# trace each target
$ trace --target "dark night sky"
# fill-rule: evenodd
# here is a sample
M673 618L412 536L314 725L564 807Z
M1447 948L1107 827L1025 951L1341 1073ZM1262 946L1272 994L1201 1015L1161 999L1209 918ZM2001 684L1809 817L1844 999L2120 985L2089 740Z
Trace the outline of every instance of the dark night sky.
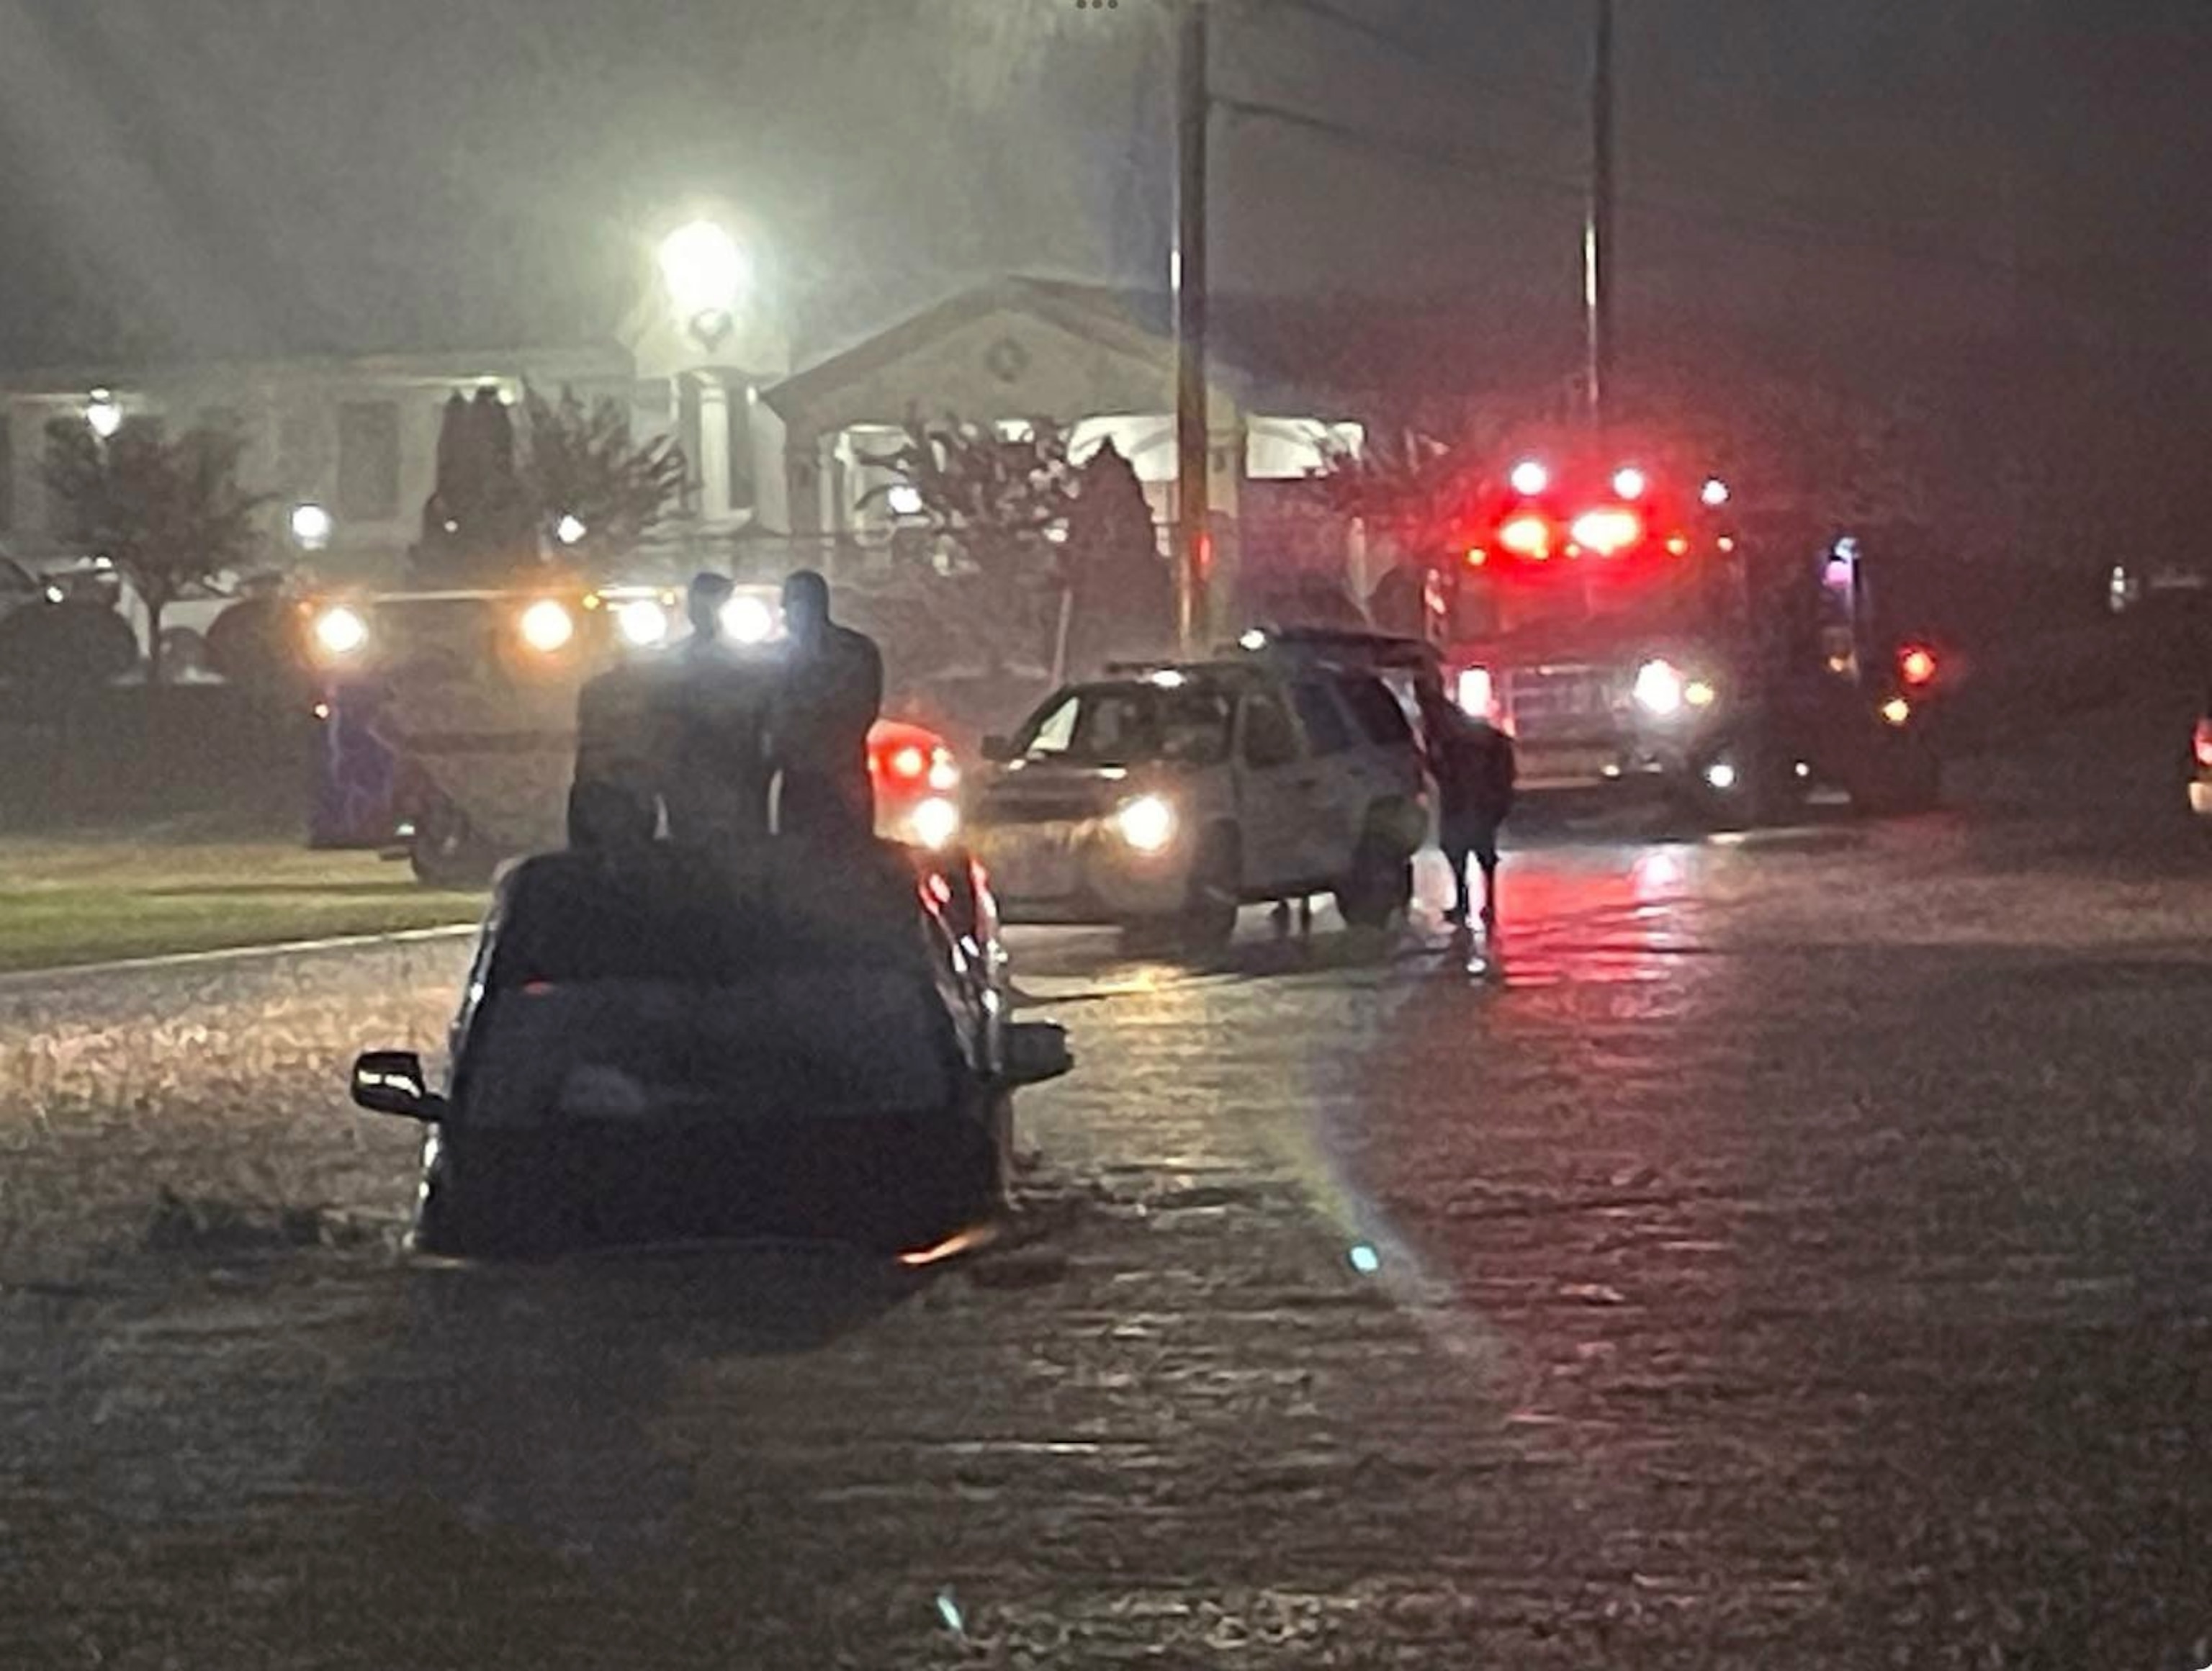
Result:
M21 365L97 355L125 327L176 355L560 337L603 330L611 299L640 280L653 231L693 202L725 203L748 222L776 295L814 346L872 327L976 274L1013 269L1142 284L1162 271L1166 222L1169 53L1152 0L1080 11L1067 0L0 0L0 358ZM2013 252L2034 292L2149 329L2154 313L2201 312L2212 272L2212 9L2199 0L2125 0L2105 22L2085 0L1623 0L1626 307L1646 327L1687 313L1720 322L1815 312L1841 329L1953 330L1984 318ZM1216 82L1235 99L1295 106L1429 156L1361 149L1248 115L1218 118L1217 281L1225 288L1450 297L1504 313L1551 309L1571 328L1585 9L1562 0L1326 0L1370 32L1315 17L1285 0L1221 0Z

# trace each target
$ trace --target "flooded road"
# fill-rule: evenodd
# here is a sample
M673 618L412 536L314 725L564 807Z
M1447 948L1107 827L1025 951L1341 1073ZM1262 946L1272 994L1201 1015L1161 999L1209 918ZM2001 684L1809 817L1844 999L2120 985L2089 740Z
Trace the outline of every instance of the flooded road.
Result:
M2203 1666L2212 1646L2212 1145L2204 1135L2212 997L2212 861L2162 801L2050 804L2021 773L1969 785L1966 810L1891 826L1836 823L1687 845L1588 830L1525 842L1509 859L1506 934L1482 956L1426 927L1390 944L1273 938L1256 912L1219 965L1197 970L1123 959L1109 934L1019 934L1022 984L1074 1037L1079 1071L1024 1103L1024 1235L1013 1246L925 1279L805 1248L515 1272L413 1265L398 1257L414 1135L343 1106L343 1067L361 1044L437 1046L465 952L451 942L10 985L0 1011L0 1665L141 1667L1723 1666Z

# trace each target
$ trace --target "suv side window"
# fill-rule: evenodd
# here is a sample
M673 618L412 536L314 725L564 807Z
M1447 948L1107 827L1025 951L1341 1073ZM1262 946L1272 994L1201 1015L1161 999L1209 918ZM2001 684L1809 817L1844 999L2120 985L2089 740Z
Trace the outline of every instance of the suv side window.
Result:
M1338 688L1370 745L1385 748L1409 748L1415 745L1413 732L1403 707L1378 678L1353 676L1340 679Z
M1351 726L1327 684L1317 681L1302 681L1291 687L1291 699L1315 754L1327 757L1352 749L1356 740Z
M1273 694L1255 693L1246 696L1243 706L1243 758L1248 766L1261 769L1291 764L1300 757L1297 734L1282 702Z

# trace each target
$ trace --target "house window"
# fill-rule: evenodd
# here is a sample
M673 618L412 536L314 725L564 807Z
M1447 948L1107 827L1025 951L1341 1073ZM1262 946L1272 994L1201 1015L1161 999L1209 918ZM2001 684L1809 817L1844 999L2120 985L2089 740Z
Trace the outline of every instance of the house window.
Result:
M347 403L339 408L336 513L343 522L380 523L396 518L399 507L399 414L395 403Z

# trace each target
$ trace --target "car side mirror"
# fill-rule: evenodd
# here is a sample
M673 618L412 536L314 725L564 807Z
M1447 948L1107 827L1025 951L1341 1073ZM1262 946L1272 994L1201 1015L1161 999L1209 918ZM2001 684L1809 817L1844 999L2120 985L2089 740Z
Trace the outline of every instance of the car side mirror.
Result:
M1035 1085L1061 1077L1073 1070L1073 1060L1063 1026L1051 1022L1019 1022L1008 1024L1003 1031L1001 1047L1001 1078L1015 1086Z
M429 1091L420 1056L410 1051L375 1051L362 1054L356 1060L351 1074L351 1099L362 1109L432 1123L442 1119L447 1109L446 1098Z
M1003 763L1013 759L1016 753L1012 738L1003 735L993 734L983 738L980 751L981 758L987 763Z

